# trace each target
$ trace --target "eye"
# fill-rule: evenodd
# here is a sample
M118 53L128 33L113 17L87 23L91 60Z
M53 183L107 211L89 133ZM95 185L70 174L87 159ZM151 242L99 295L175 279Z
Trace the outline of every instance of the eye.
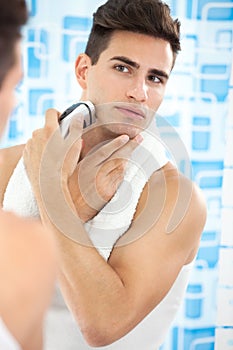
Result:
M118 64L114 66L115 69L120 72L124 73L128 73L129 71L129 69L125 66L121 64Z
M149 75L148 78L148 80L152 82L153 83L157 83L155 84L162 83L163 83L163 80L157 76L155 75Z

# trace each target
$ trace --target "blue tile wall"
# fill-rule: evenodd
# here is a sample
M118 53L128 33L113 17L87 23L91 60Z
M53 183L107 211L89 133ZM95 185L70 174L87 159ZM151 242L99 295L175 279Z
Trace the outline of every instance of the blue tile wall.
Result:
M199 20L203 18L203 13L206 9L208 13L207 18L207 19L213 21L230 21L233 17L233 1L227 1L211 0L213 1L205 0L189 0L191 1L187 1L187 18L194 19L192 18L199 19Z
M208 217L194 267L181 310L161 350L213 350L216 325L216 297L221 228L220 228L226 122L229 100L230 76L232 61L233 23L233 0L168 0L173 15L182 21L181 36L182 52L179 54L168 85L164 102L159 111L160 115L172 125L183 140L188 152L192 167L192 178L202 189L207 201ZM2 147L24 142L29 138L32 130L42 125L46 108L54 107L61 111L78 99L81 94L74 75L74 64L77 54L84 51L91 24L91 17L97 6L101 4L102 0L70 0L65 2L58 0L54 10L54 4L46 0L28 0L30 20L24 31L23 51L25 76L24 81L18 88L18 92L20 104L13 113ZM180 167L184 173L187 166L186 159L180 159Z
M86 40L86 36L84 36L84 40L82 41L77 39L77 33L71 34L73 30L73 32L83 32L82 35L84 35L90 31L91 26L92 22L90 18L78 17L70 16L66 16L63 21L63 25L64 31L63 40L62 55L64 60L67 61L72 61L72 63L80 52L84 52L85 48ZM75 45L75 48L73 50L71 49L72 45ZM73 57L70 57L70 52L73 52Z

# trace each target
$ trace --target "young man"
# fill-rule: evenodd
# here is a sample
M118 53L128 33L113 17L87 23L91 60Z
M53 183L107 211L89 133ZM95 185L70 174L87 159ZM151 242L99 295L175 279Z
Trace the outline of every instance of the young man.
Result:
M68 315L57 300L57 307L48 319L48 337L46 349L86 350L96 346L111 350L148 349L158 349L174 317L187 285L188 273L194 260L205 221L206 211L203 197L195 185L180 174L176 167L167 160L160 142L150 130L154 113L162 102L166 85L180 47L179 38L179 22L171 18L168 6L158 0L110 0L97 10L85 53L78 56L76 63L76 77L83 90L81 100L93 102L96 109L96 123L86 130L82 131L82 120L72 124L69 134L65 140L61 137L58 124L59 114L54 109L47 112L45 127L33 133L24 150L24 160L43 223L53 231L59 254L59 282L62 293L72 315ZM9 167L6 182L13 171L13 167Z
M10 213L0 211L0 276L1 280L0 297L0 350L17 350L21 349L28 350L41 350L43 341L42 334L43 318L51 297L55 276L54 252L52 241L47 232L41 225L30 220L23 220ZM15 103L14 91L22 76L20 44L20 29L27 19L27 10L24 0L0 0L0 7L0 111L0 135L2 133L10 113ZM8 162L8 159L0 158L1 173L4 174L4 161Z

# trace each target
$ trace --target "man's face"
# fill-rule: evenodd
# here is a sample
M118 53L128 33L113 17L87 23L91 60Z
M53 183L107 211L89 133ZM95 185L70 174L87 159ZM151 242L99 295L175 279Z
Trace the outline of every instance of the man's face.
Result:
M6 75L1 87L0 92L0 136L1 136L11 112L15 104L15 88L16 86L19 82L22 77L21 57L21 53L20 42L16 42L18 43L15 46L15 63L11 68Z
M147 113L144 111L153 111L153 116L163 100L166 85L173 63L173 54L169 43L161 39L157 39L143 34L134 33L126 31L115 31L111 39L108 48L102 52L96 65L88 65L85 75L86 83L84 90L84 98L91 101L97 106L97 117L101 119L101 123L106 123L113 122L130 124L129 128L120 128L117 133L128 133L131 138L139 131L133 131L133 125L143 128L147 126L151 120L152 113ZM103 105L107 112L103 113Z

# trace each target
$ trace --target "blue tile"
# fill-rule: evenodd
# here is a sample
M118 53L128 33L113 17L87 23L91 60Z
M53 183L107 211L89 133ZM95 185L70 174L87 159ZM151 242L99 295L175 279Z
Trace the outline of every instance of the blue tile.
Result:
M180 125L180 113L175 113L175 114L167 116L165 116L165 117L169 124L175 127L181 126Z
M203 288L201 284L189 284L187 288L187 292L185 300L185 316L190 319L191 318L192 319L201 318L203 311Z
M209 117L201 116L194 116L193 119L193 125L206 126L210 125L211 121Z
M41 47L28 47L28 77L33 78L37 78L41 77L41 69L42 63L40 58L38 58L37 50L39 54L45 55L48 51L48 35L47 31L41 29L38 36L38 30L30 29L28 32L28 39L29 43L35 43L41 45ZM40 51L43 50L42 52Z
M206 92L214 94L219 102L223 102L227 98L228 94L230 75L227 73L229 69L229 73L230 72L230 68L226 65L221 65L215 64L217 65L203 65L201 69L201 73L205 75L206 73L207 77L205 78L204 76L201 80L201 90L202 92ZM226 79L221 78L225 75ZM212 76L210 77L212 78L208 78L208 75Z
M207 19L213 21L231 21L233 18L233 8L225 7L224 4L233 4L233 0L223 1L222 2L222 7L219 0L189 0L191 1L187 1L187 17L190 18L201 19L204 7L210 3L213 4L220 4L220 6L216 7L213 6L209 11L208 14Z
M29 14L31 17L36 16L37 12L37 0L27 0L26 3L27 1L27 5L29 10Z
M18 125L17 120L13 119L15 120L10 120L9 124L9 128L8 137L11 141L11 139L16 139L18 135Z
M211 137L210 132L194 131L192 133L192 150L195 151L208 151L210 147L210 143Z
M215 43L221 47L223 44L225 48L227 43L230 50L231 48L232 50L233 33L233 28L231 25L231 29L220 29L216 32Z
M29 112L31 116L35 116L39 114L44 113L48 108L52 108L53 106L53 97L52 99L53 90L51 89L31 89L29 92ZM42 100L42 109L40 99L43 98L44 95L46 95L46 99ZM48 98L49 95L51 95L51 98Z
M197 255L197 263L198 261L198 260L203 261L205 261L208 268L215 268L217 265L219 257L219 246L217 245L213 246L210 246L200 247Z
M201 177L199 181L199 186L204 189L204 188L208 189L213 188L221 188L222 184L222 174L217 176L211 176L211 172L215 170L223 170L223 162L222 160L214 161L194 161L193 159L192 163L193 175L193 180L196 181L198 175L200 175ZM202 172L207 172L207 174L205 173L202 178L202 176L201 171ZM210 175L208 176L208 171Z
M68 17L64 17L63 24L63 26L64 30L68 30L79 31L83 32L84 36L86 32L87 37L91 27L92 21L92 19L88 17L74 17L66 16ZM63 35L63 41L62 56L65 61L71 61L75 59L75 57L70 57L71 46L72 40L76 40L78 36L78 32L77 35L73 34L67 34L67 33ZM86 44L86 41L83 41L83 35L82 38L80 36L80 41L77 41L75 45L75 51L76 51L75 55L77 55L82 52L84 52Z
M90 28L92 24L92 19L89 17L85 17L69 16L65 16L63 22L63 28L66 29L77 30L84 31L88 31Z
M184 349L181 350L190 350L191 348L194 350L214 350L214 340L213 338L215 334L215 329L213 328L204 328L200 329L184 329Z

